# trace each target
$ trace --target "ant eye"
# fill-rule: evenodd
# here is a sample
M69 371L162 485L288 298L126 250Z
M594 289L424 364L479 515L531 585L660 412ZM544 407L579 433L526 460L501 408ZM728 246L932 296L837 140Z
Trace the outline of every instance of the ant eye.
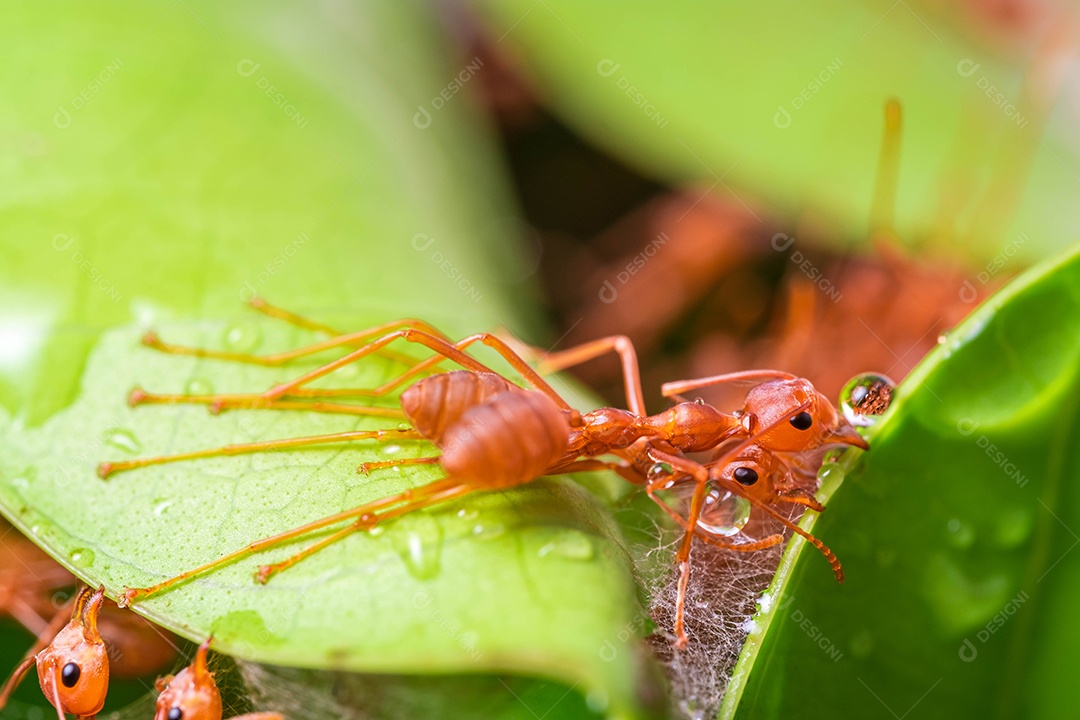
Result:
M733 474L736 481L747 486L755 484L758 481L759 477L757 472L751 468L743 466L735 469Z
M62 684L66 687L71 688L75 686L79 680L81 675L81 669L75 662L69 662L62 668L61 677Z
M813 419L809 412L803 411L791 418L790 422L792 426L799 430L807 430L813 425Z
M182 720L183 716L183 712L181 708L177 706L173 706L170 710L167 716L167 720Z

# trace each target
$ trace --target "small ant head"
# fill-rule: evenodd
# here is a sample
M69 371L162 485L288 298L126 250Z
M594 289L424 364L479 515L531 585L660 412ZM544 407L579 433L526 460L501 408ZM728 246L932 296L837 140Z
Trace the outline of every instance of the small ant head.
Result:
M76 598L71 621L57 634L52 643L37 655L37 670L42 691L51 704L63 712L80 716L95 716L104 705L109 683L109 664L106 646L98 630L97 620L104 597L104 587L99 587L96 591L84 586Z
M207 656L211 640L208 639L198 648L194 662L175 676L169 677L159 682L161 693L158 698L154 720L221 720L223 712L220 694L207 665Z
M866 449L868 444L839 413L824 395L818 392L808 380L797 378L788 380L776 380L757 385L748 392L745 401L743 420L746 431L753 436L761 427L770 428L755 437L755 441L767 449L780 452L802 452L830 444L847 444Z
M721 485L727 487L738 488L737 493L755 503L770 503L774 501L778 491L790 484L791 473L783 461L776 455L755 444L747 446L738 455L710 468L710 477L719 480ZM721 459L726 453L722 450L717 453L717 459Z

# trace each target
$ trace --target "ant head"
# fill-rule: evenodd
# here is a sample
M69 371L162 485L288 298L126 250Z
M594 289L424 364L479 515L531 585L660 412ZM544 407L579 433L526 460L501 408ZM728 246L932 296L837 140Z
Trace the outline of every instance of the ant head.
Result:
M755 444L746 447L734 457L727 458L727 453L722 450L717 453L716 459L723 461L710 467L710 478L719 481L720 486L738 488L738 494L756 503L769 503L774 500L778 488L786 486L790 477L790 471L784 462L776 455Z
M51 704L65 713L81 716L94 716L102 709L107 694L109 678L109 663L105 644L98 631L97 620L104 597L104 587L99 587L96 591L84 586L77 595L71 620L56 636L50 645L37 655L37 670L42 691Z
M219 691L207 666L207 656L211 640L207 639L198 649L193 663L175 676L167 678L159 684L163 685L157 701L154 720L221 720L223 711Z
M866 442L832 405L825 396L818 392L808 380L798 378L766 382L752 388L746 395L743 419L746 430L752 435L760 428L769 428L754 438L756 442L768 450L783 452L800 452L820 447L827 444L846 444L867 449Z

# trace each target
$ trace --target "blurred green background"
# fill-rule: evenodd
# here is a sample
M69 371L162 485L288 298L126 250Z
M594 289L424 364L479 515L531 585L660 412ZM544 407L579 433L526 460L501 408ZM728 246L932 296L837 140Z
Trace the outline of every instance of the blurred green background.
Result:
M663 630L663 535L615 479L586 479L595 499L560 481L482 506L513 531L483 552L454 539L435 584L399 577L352 544L348 562L383 582L350 579L339 606L390 587L371 607L401 607L399 626L372 615L349 619L351 637L390 638L382 648L333 655L334 604L277 612L293 640L272 649L235 626L234 654L322 671L240 665L236 698L317 717L470 716L715 716L747 630L772 627L723 712L755 717L817 713L979 715L991 699L1005 715L1039 706L1024 693L992 694L1000 678L1022 666L1074 668L1071 653L1048 640L1076 624L1032 601L998 638L1040 632L967 669L976 677L920 699L921 673L993 617L1071 542L1071 373L1043 374L1040 363L1073 367L1076 288L1071 254L1080 205L1076 83L1080 20L1069 2L1004 0L942 4L900 0L746 4L499 0L227 3L167 0L140 4L9 3L2 30L0 182L0 511L26 531L32 510L47 519L35 540L82 578L119 585L146 578L155 555L203 552L199 540L176 541L208 515L228 516L211 478L146 477L140 492L98 485L91 464L116 448L108 433L128 422L122 398L136 376L167 383L169 366L128 351L141 328L161 326L201 344L267 352L308 338L266 328L240 305L255 295L351 329L405 315L423 317L454 335L502 327L547 350L618 332L635 340L652 409L664 380L772 366L807 376L832 398L854 373L874 369L900 381L941 344L919 378L963 384L985 432L1017 467L1057 458L1028 488L998 488L1000 470L963 436L940 440L956 406L928 407L921 381L910 387L846 499L841 489L820 530L858 577L878 577L872 596L829 586L816 557L787 580L825 600L749 620L776 555L748 567L705 553L697 572L717 575L696 599L700 623L724 626L689 655L673 656ZM937 561L967 511L983 502L986 518L1032 514L1035 531L1003 551L977 526L951 584L914 597L886 589ZM354 499L346 454L323 470L283 479L263 466L246 467L275 502L318 493L302 513ZM524 560L520 591L473 588L473 578L517 569L520 548L545 547L552 528L584 533L598 560L564 567ZM207 425L204 415L139 415L139 443L222 443L252 436L242 423ZM409 609L411 591L437 588L490 646L482 668L468 659L456 633L433 634L430 614ZM1063 260L958 336L948 332L1012 276L1065 253ZM185 600L152 608L156 619L194 639L214 629L197 586ZM582 404L623 403L617 364L598 361L575 372L598 396L557 381ZM951 616L933 643L900 625L868 631L870 603L886 617ZM0 613L13 587L35 590L36 579L5 539L0 555ZM847 656L841 671L819 653L790 650L806 618ZM15 664L32 636L11 622L0 625L0 669ZM120 718L149 716L149 701L118 711L153 685L152 671L110 699ZM175 526L135 523L185 488L191 495ZM30 680L0 719L48 717ZM254 502L240 510L235 524L289 522ZM1066 683L1044 681L1039 713L1051 715ZM179 391L215 372L193 364L175 372ZM265 609L267 600L236 595L230 608ZM1069 582L1060 581L1049 605L1069 606ZM739 390L707 397L722 407L738 407ZM81 565L71 557L90 546L105 560ZM893 566L867 542L907 557ZM299 433L295 425L265 425L258 432ZM886 131L886 103L902 118ZM301 625L326 641L303 644ZM936 457L958 461L945 478Z

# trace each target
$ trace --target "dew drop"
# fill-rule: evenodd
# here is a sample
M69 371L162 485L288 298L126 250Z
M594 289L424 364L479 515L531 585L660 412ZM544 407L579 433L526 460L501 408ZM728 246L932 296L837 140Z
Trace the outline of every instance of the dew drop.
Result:
M410 423L402 422L397 425L397 430L400 432L407 432L413 428L408 424Z
M823 464L818 470L817 477L821 486L827 482L831 483L842 482L845 476L844 470L836 463Z
M849 647L852 654L856 657L868 657L873 651L875 643L873 635L867 630L863 630L853 635L849 642Z
M994 539L998 545L1004 548L1013 548L1018 546L1029 538L1034 526L1034 515L1029 508L1019 506L1003 511L999 514L994 532Z
M646 474L648 481L654 481L662 477L670 476L673 472L673 468L669 463L663 462L658 462L651 465L648 469Z
M193 378L186 384L185 389L186 393L190 395L206 395L213 394L213 387L209 380L202 378Z
M174 500L170 499L157 500L153 509L153 514L156 516L160 516L164 514L168 508L174 504Z
M595 553L595 548L591 539L583 533L575 531L565 531L560 533L541 546L538 551L538 555L542 558L552 556L581 561L592 559Z
M971 547L975 540L975 532L971 525L958 518L951 518L946 525L947 539L950 545L959 549L966 549Z
M225 338L225 343L233 352L248 353L255 349L261 338L261 333L255 325L248 323L243 323L231 327L226 331Z
M709 533L716 535L729 536L736 534L744 527L749 519L751 510L750 502L745 498L727 491L722 491L715 487L711 487L705 498L705 504L697 524L702 529Z
M392 455L400 452L403 448L399 445L392 444L386 445L381 448L382 454Z
M25 477L16 477L11 482L12 487L19 489L25 489L29 487L29 480Z
M865 373L853 377L843 388L840 395L840 408L848 422L855 426L867 427L873 425L878 417L887 410L892 401L896 385L891 379L883 375L872 373Z
M1004 606L1014 592L1012 579L1007 574L972 570L947 553L939 553L930 558L926 565L926 575L922 590L928 604L942 629L951 636L959 637L986 623Z
M136 454L142 450L142 446L131 431L121 428L114 428L105 431L102 436L105 443L130 454Z
M598 688L593 688L586 693L585 700L589 709L595 713L606 713L610 705L610 699L608 694L605 690Z
M430 516L421 514L412 517L407 527L396 529L391 536L392 543L402 558L409 573L419 580L427 580L437 576L440 566L443 538L442 527Z
M478 516L478 512L475 508L465 507L457 509L456 516L465 521L470 521L475 520Z
M69 553L69 558L72 563L84 567L88 567L93 564L95 557L94 552L91 550L83 548L76 548Z
M473 536L478 539L487 540L491 540L501 536L505 533L506 529L504 525L500 523L477 523L472 530Z

